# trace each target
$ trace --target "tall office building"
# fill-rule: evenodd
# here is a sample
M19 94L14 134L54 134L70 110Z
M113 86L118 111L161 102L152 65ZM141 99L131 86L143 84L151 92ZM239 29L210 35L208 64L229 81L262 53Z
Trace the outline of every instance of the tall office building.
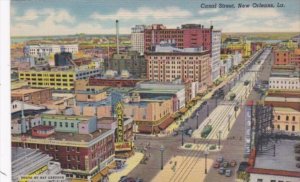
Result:
M144 53L144 30L146 26L144 25L137 25L131 29L131 43L132 47L131 50L134 51L138 51L142 56Z

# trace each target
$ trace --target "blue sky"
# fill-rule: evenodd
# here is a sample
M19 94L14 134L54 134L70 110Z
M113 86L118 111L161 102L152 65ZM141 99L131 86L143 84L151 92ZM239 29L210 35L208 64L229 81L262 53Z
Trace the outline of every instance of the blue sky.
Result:
M175 28L185 23L197 23L209 26L211 20L216 29L220 29L224 32L272 32L289 31L300 32L300 0L266 0L262 3L273 3L282 2L286 6L283 8L255 8L241 9L237 8L238 3L252 4L262 2L259 0L241 0L237 1L233 0L137 0L12 0L11 7L11 32L12 36L60 35L81 33L92 34L108 34L115 33L115 20L120 19L120 33L125 34L130 33L130 28L137 24L150 24L161 23L171 28ZM208 4L217 3L230 4L234 3L236 8L232 9L227 9L217 8L213 9L201 8L201 3Z

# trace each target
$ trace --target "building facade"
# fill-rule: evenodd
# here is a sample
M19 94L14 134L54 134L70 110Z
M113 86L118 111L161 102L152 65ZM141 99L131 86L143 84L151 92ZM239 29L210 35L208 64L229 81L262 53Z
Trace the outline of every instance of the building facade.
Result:
M204 51L202 52L198 51L190 52L176 52L172 50L168 52L146 52L145 57L147 61L147 79L162 82L171 82L177 79L181 79L182 81L189 80L193 82L199 82L199 87L205 87L211 84L211 71L210 67L211 63L210 59L210 55L208 51Z
M40 104L42 104L52 99L52 92L50 88L40 89L30 89L32 88L27 89L23 88L25 89L18 89L14 90L11 92L11 96L12 100L16 100L23 101L27 103L39 105Z
M290 64L290 53L291 53L290 51L286 49L287 50L282 50L278 49L273 51L275 52L273 53L274 57L274 64L277 65L283 65Z
M287 90L299 90L300 88L300 83L299 76L287 75L279 75L271 74L270 78L269 79L269 87L270 89Z
M136 25L135 27L131 28L131 47L132 45L131 49L132 51L136 51L140 53L142 56L144 53L144 30L146 26L144 25Z
M283 131L289 133L293 133L298 132L300 135L300 112L294 109L286 107L274 107L274 125L275 130L279 131Z
M162 41L167 41L171 40L175 42L177 48L182 48L180 49L193 47L201 47L205 50L211 51L211 37L212 27L210 28L204 28L204 26L199 24L186 24L181 26L181 28L172 28L174 29L166 28L164 25L160 24L153 24L153 25L146 27L144 31L144 38L145 44L144 42L145 51L152 51L156 45L157 45Z
M126 70L131 74L129 75L135 78L146 78L146 68L147 64L145 59L143 55L142 57L139 52L135 51L132 51L127 53L113 54L112 60L109 60L107 69L114 70L118 72L118 75L121 75L122 71Z
M212 40L211 57L211 71L212 81L214 81L220 77L220 63L221 45L221 31L212 30Z
M72 45L26 45L24 48L24 53L26 56L39 57L43 57L52 54L64 52L75 53L79 52L78 51L78 45L76 44Z

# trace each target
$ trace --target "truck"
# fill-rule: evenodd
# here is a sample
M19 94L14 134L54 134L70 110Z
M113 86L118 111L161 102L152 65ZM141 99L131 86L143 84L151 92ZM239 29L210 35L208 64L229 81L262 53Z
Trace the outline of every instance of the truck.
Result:
M210 125L206 125L203 129L201 133L201 137L204 138L206 138L208 136L212 129L212 126Z

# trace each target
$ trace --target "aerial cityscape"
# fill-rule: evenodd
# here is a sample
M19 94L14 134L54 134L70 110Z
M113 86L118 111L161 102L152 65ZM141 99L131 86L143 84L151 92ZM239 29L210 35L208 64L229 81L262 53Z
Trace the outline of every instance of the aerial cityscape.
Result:
M289 182L300 182L300 0L259 2L255 1L237 1L179 0L152 1L136 0L97 1L69 0L11 0L11 144L12 182L68 181L73 182Z

